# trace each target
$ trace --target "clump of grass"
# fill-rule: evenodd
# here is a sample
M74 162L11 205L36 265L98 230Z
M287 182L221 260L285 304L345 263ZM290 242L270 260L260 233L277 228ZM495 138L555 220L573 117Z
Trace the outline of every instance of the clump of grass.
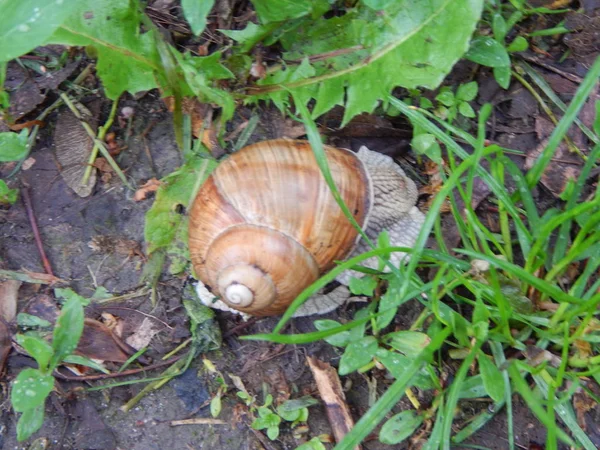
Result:
M387 101L421 129L433 135L446 149L447 165L440 174L445 182L432 202L420 235L413 249L379 246L344 263L306 289L295 301L271 333L245 337L287 343L305 343L323 339L343 349L340 367L344 372L369 370L375 365L386 367L396 380L335 449L351 449L361 442L386 416L411 387L433 390L434 400L408 416L394 415L380 431L380 440L406 439L425 420L433 421L424 449L448 449L470 437L500 411L506 410L508 418L507 440L511 449L515 448L512 407L513 394L519 394L547 431L546 448L557 449L559 440L573 447L596 448L581 427L571 401L578 390L598 402L589 385L600 382L600 355L597 312L600 301L600 280L596 277L600 264L600 189L583 196L600 154L600 145L596 145L588 154L578 178L572 184L569 199L547 211L539 211L532 192L600 76L600 58L594 63L533 167L525 175L507 156L509 150L496 145L485 146L485 125L492 108L486 104L479 112L477 136L472 136L424 111L390 97ZM293 335L279 334L297 307L311 295L341 272L372 256L384 256L395 251L410 251L410 262L388 274L367 274L387 284L387 293L356 314L355 320L343 325L332 321L316 321L318 331ZM419 346L397 334L386 330L399 306L412 299L425 307L410 331L419 333ZM495 203L497 230L488 229L470 204L477 176L491 189L490 200ZM478 415L459 431L454 433L454 411L463 399L488 396L494 405ZM461 242L454 248L448 248L443 233L440 210L447 203ZM324 161L320 136L306 109L298 108L318 160ZM443 369L437 362L443 357L455 360L457 368L451 384L445 386L441 379ZM416 275L419 267L435 268L434 279L426 283ZM454 139L466 141L474 150L469 155ZM424 248L431 233L438 249ZM407 432L394 429L395 425L414 427ZM356 346L367 350L366 364L364 352L356 352Z

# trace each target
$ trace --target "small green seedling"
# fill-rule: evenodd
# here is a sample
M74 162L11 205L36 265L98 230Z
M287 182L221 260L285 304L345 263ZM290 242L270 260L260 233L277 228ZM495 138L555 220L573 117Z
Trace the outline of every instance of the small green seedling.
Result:
M499 10L493 13L490 21L493 34L493 37L487 36L477 36L471 43L470 49L465 56L468 59L481 65L493 68L494 77L499 85L504 89L508 89L511 78L511 63L510 54L525 51L529 45L526 39L522 36L518 36L509 44L506 43L506 36L514 26L517 23L523 18L523 12L516 10L506 20Z
M5 181L0 179L0 205L11 205L15 203L17 199L17 193L18 193L17 189L12 189L8 187Z
M66 299L53 331L51 344L37 334L29 333L16 335L15 340L39 364L37 369L29 368L21 371L12 384L11 403L15 412L22 413L17 424L17 439L22 442L42 427L44 417L44 406L46 399L54 388L55 381L52 373L62 362L70 362L98 367L94 363L78 355L73 355L83 331L84 321L84 314L83 307L88 304L88 300L78 295L70 289L56 289L56 295Z

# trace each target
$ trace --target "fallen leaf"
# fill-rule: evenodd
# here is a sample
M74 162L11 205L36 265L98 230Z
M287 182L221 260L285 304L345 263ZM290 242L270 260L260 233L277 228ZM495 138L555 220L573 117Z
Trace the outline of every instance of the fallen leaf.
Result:
M56 130L54 136L57 160L60 165L60 174L69 187L81 197L87 197L91 194L96 182L96 168L92 169L91 175L86 184L82 185L82 181L93 146L93 141L82 126L79 120L70 110L64 108L59 115L56 125ZM89 124L94 129L93 122Z
M11 340L11 334L10 329L8 325L4 320L0 319L0 380L3 376L6 360L10 352L12 347Z
M163 183L155 178L152 178L146 182L143 186L136 191L134 195L133 200L137 202L145 200L150 193L157 191L162 184Z
M150 318L146 317L143 321L138 329L130 336L125 340L126 343L135 349L138 350L148 346L154 335L161 331L162 327L156 324L156 322Z
M128 360L129 357L135 353L135 350L128 348L129 346L116 337L108 327L94 319L86 318L84 322L84 327L82 335L77 348L76 353L91 359L123 363Z
M10 323L16 315L17 309L17 305L18 291L22 283L16 280L8 280L0 283L0 318Z

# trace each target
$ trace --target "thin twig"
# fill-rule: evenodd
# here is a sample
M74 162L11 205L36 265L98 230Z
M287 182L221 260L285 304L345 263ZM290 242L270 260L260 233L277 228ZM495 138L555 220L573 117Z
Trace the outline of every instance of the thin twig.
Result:
M136 369L131 369L120 372L105 374L101 374L78 376L65 375L57 371L53 372L55 377L69 381L90 381L114 378L131 375L152 370L158 368L173 364L186 355L180 355L169 360L160 362L155 364Z
M48 275L54 276L50 263L45 253L42 242L40 233L38 228L37 221L33 209L31 198L27 187L23 187L21 190L21 194L23 201L30 223L34 236L37 248L41 258L44 269Z

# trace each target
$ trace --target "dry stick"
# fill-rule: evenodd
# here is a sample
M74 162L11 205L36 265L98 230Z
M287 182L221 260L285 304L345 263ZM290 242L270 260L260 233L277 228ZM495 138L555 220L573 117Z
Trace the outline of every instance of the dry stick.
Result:
M192 418L190 419L174 420L170 422L170 426L187 425L220 425L227 424L227 422L223 420L211 418Z
M124 174L110 154L104 143L97 138L96 135L88 123L83 120L83 117L66 94L62 93L60 95L65 104L66 104L74 115L79 119L80 123L95 144L97 144L99 150L108 162L109 164L122 181L128 188L134 190L127 180Z
M54 276L50 263L45 253L43 246L36 219L33 209L31 198L27 187L23 187L21 190L21 194L23 201L30 223L34 236L35 240L42 262L44 269L48 275Z
M315 379L319 393L326 407L327 414L335 439L339 443L352 428L354 423L345 399L340 380L335 369L329 364L312 357L307 357L307 361ZM362 446L358 445L354 450L360 450Z
M78 376L65 375L57 371L53 372L55 377L69 381L90 381L121 377L136 374L142 372L148 371L175 363L185 355L180 355L169 360L160 362L155 364L136 369L131 369L120 372L118 372L107 374L101 374Z
M105 138L108 131L113 124L117 109L119 100L118 98L113 102L109 116L107 120L104 125L100 127L97 136L97 140L94 141L94 145L90 154L87 167L86 168L81 183L83 186L87 185L88 180L91 175L93 166L98 154L99 148L97 141L103 142Z

